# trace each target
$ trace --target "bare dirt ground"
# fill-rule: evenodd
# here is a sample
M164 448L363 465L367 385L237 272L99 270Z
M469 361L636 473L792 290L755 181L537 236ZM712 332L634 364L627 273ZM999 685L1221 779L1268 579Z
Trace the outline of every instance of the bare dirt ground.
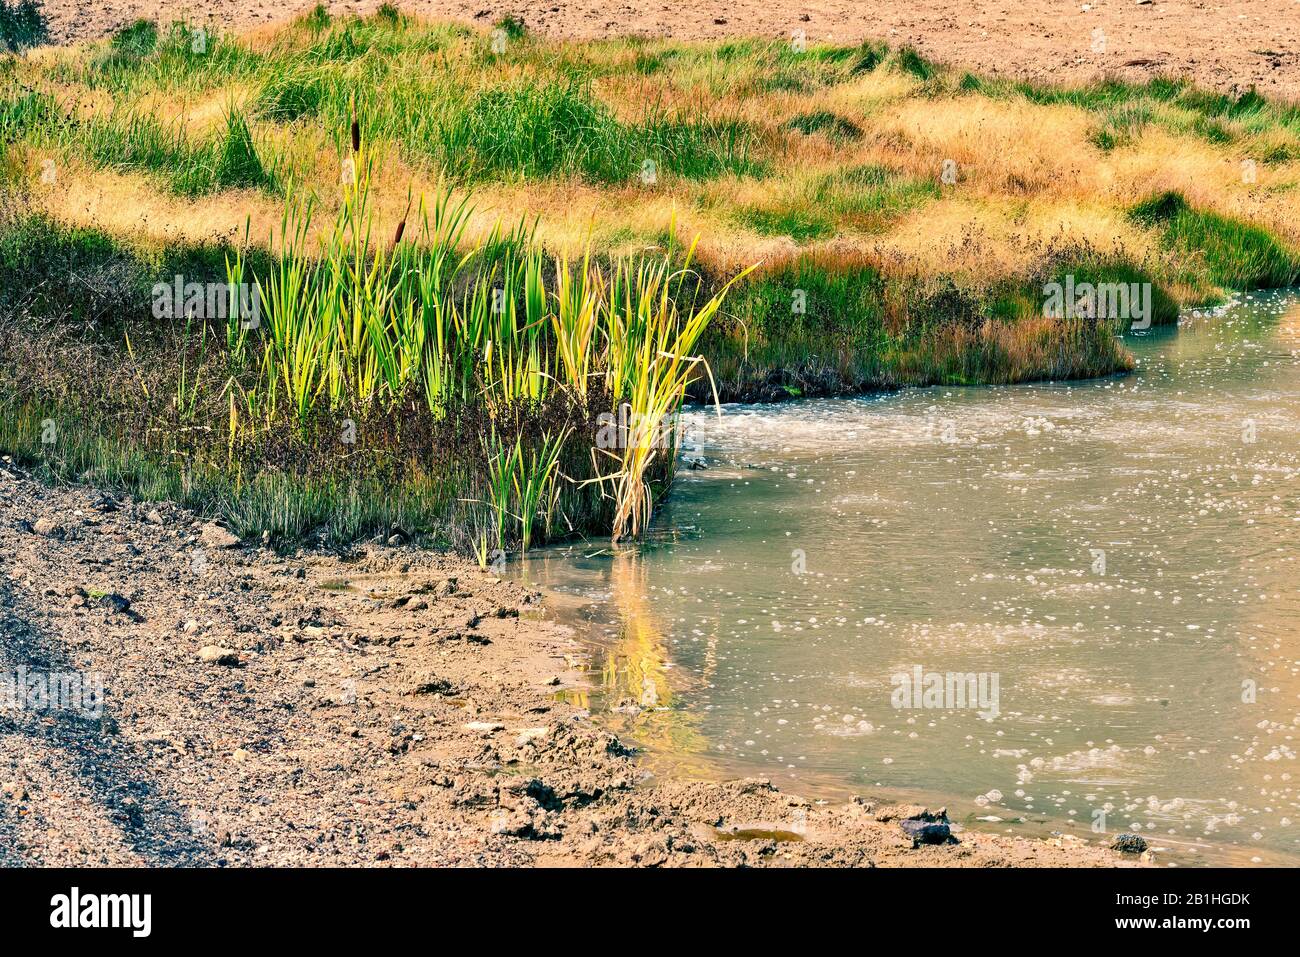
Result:
M810 803L762 782L657 782L597 720L556 693L583 680L571 666L582 657L571 631L542 617L538 595L453 559L403 546L373 545L347 557L310 554L286 557L236 544L228 533L172 505L118 500L85 488L50 489L0 463L0 679L72 673L103 684L102 709L86 699L27 697L0 707L0 865L246 866L345 865L1100 866L1138 864L1138 859L1072 838L1036 841L957 830L958 843L914 846L901 821L920 809L876 807L863 799L836 806Z
M776 2L769 0L695 0L689 3L658 0L398 0L399 9L424 16L487 25L508 14L521 18L529 28L549 36L583 38L631 34L692 39L746 36L789 37L802 29L810 41L856 42L869 38L912 44L930 58L988 73L1043 80L1082 81L1113 73L1135 79L1156 74L1188 75L1204 85L1224 90L1258 88L1259 92L1291 99L1300 98L1300 0L1021 0L907 0ZM232 30L274 22L312 9L316 0L46 0L55 40L65 42L100 37L140 17L211 22L217 29ZM379 0L327 4L333 12L369 12Z

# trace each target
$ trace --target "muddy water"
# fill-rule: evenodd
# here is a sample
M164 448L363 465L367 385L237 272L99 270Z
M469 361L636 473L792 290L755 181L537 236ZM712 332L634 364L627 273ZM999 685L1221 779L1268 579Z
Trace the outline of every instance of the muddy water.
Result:
M698 445L708 470L684 470L651 541L635 551L572 547L528 560L525 576L576 596L603 667L593 705L679 769L704 773L760 773L793 790L831 795L837 789L946 802L967 825L1016 832L1070 831L1090 840L1137 831L1171 864L1300 862L1300 295L1258 294L1131 342L1140 366L1133 376L1073 384L931 389L860 399L726 408L723 415L691 414L688 444ZM914 693L900 679L921 674L921 692L949 674L975 675L971 696Z

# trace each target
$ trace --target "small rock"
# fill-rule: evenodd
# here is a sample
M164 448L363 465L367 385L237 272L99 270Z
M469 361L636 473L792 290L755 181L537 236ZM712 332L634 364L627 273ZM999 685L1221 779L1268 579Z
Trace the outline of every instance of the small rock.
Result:
M62 525L46 517L42 517L33 524L32 528L35 533L42 536L60 538L65 534L65 530Z
M449 695L455 693L455 689L450 682L431 673L426 672L415 675L402 691L403 695Z
M109 593L101 596L98 600L100 606L109 610L114 613L123 614L128 613L131 607L131 601L118 593Z
M251 757L250 752L242 748L238 748L232 754L232 760L242 763L247 761Z
M537 727L535 728L527 728L520 731L515 740L516 745L522 747L532 742L546 737L549 733L549 728L545 727Z
M238 547L242 540L227 529L213 523L208 523L203 526L200 532L200 542L206 547L214 549L226 549Z
M891 804L874 809L875 820L883 823L915 817L928 812L923 805L908 804L902 805Z
M1146 840L1138 834L1128 833L1119 833L1110 844L1111 849L1124 853L1140 854L1146 851L1148 847Z
M932 844L936 845L947 843L951 838L950 825L940 822L933 823L909 819L900 823L906 835L912 838L914 848L923 844Z
M26 801L29 796L27 789L20 782L9 782L0 787L6 797L14 801Z
M240 657L234 650L214 645L208 645L199 649L198 656L201 661L226 666L237 666L240 662Z
M485 734L495 732L504 729L504 725L498 722L488 722L477 721L467 723L463 725L464 729L472 732Z
M198 621L194 619L190 619L185 622L181 630L186 634L194 634L199 631L201 626Z
M164 524L164 520L159 511L155 509L148 512L145 519L150 523L160 525Z
M531 835L533 829L531 816L523 812L498 812L492 816L490 824L491 833L495 835L502 835L520 837L527 837Z
M950 823L944 807L935 812L931 812L927 809L900 821L900 825L906 834L912 838L914 848L924 844L935 844L956 843L951 833Z

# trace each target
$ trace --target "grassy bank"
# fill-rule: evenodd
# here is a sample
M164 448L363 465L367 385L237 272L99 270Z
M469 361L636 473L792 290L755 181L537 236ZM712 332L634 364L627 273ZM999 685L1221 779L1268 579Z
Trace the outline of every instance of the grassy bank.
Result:
M1043 283L1070 275L1153 283L1157 323L1171 320L1177 306L1212 301L1226 289L1295 282L1300 234L1300 109L1257 97L1210 94L1175 79L1068 89L981 78L926 62L911 50L872 42L852 47L755 41L695 44L633 39L582 43L536 39L511 21L492 31L418 22L387 8L363 20L313 13L289 27L234 38L140 22L106 43L73 51L42 50L8 64L0 130L30 182L47 160L58 166L57 188L34 191L39 206L54 217L147 242L203 241L238 231L246 214L260 243L278 222L287 190L315 189L331 213L354 116L376 162L375 205L380 229L392 229L405 211L408 192L474 191L467 240L484 240L500 218L538 217L537 241L552 254L614 257L700 236L696 265L715 285L746 266L761 264L704 339L724 396L769 397L772 376L802 392L848 391L910 383L1028 380L1123 370L1128 356L1106 338L1072 334L1067 357L1042 345L1056 334L1040 322ZM1177 197L1186 215L1159 220L1142 212L1166 195ZM956 308L961 327L930 318Z
M1091 377L1130 369L1125 317L1057 316L1044 307L1051 283L1105 283L1150 288L1152 325L1234 288L1295 283L1300 272L1300 109L1256 98L1211 96L1178 81L1053 89L968 76L879 43L842 47L754 41L699 45L634 39L569 44L533 38L512 21L485 32L415 21L389 7L364 20L314 13L287 27L237 37L141 21L100 45L9 55L0 66L0 133L6 213L0 224L4 343L0 364L2 446L51 478L83 479L186 502L225 519L243 535L292 542L310 534L340 544L373 534L427 535L482 555L572 533L636 535L672 477L673 436L603 442L604 416L625 408L635 423L671 423L681 399L773 399L938 383L967 384ZM237 308L153 310L156 284L176 278L257 290L263 313L253 329Z
M466 211L447 197L409 212L389 241L376 241L369 203L369 162L354 130L355 178L319 247L306 239L313 225L314 201L292 197L269 250L213 248L172 251L148 261L123 250L101 233L67 227L10 206L0 234L4 343L0 350L0 433L5 451L51 480L81 480L154 498L171 498L225 518L241 535L291 543L310 533L336 545L378 532L431 535L488 558L559 535L590 532L636 537L648 524L654 502L672 480L678 440L674 425L688 387L704 367L692 351L727 290L704 296L689 266L691 253L608 262L549 260L524 228L500 231L468 249L461 243ZM186 276L212 275L219 256L226 282L195 283Z

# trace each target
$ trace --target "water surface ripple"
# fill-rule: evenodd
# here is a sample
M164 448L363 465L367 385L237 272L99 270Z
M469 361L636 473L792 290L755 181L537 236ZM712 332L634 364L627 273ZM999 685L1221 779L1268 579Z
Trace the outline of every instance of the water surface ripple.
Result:
M575 546L528 561L529 578L588 599L605 671L597 708L615 709L650 748L728 773L760 773L803 793L839 788L941 801L970 826L1067 831L1092 841L1125 829L1140 832L1169 862L1295 863L1300 857L1295 751L1300 705L1300 299L1295 292L1242 295L1229 308L1184 317L1181 327L1131 340L1140 365L1133 376L1096 381L987 388L920 389L856 400L813 400L688 415L688 441L711 467L683 472L650 543L633 553ZM922 672L997 675L997 716L968 707L895 708L895 674Z

